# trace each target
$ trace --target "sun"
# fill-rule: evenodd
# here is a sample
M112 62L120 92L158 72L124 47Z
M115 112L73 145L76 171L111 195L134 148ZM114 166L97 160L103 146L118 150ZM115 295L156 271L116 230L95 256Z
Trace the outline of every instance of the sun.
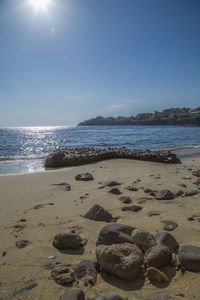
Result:
M47 5L50 3L50 0L30 0L29 3L31 5L36 9L34 10L42 9L46 9Z

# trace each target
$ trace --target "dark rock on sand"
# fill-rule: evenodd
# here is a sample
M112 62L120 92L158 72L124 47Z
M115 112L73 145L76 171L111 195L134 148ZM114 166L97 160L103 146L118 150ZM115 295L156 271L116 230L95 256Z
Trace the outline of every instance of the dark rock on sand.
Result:
M85 284L91 284L93 287L96 283L97 279L97 271L95 266L95 262L91 260L85 259L78 264L75 269L75 274L78 279L83 279Z
M183 196L186 197L194 196L195 195L199 193L199 191L197 190L193 190L189 192L185 192Z
M102 245L98 245L96 249L96 254L97 260L103 270L107 271L108 273L125 280L132 280L137 278L141 274L142 270L143 259L143 255L140 249L135 245L127 243L122 244Z
M161 271L158 269L153 267L149 267L149 269L148 267L146 271L147 275L147 278L151 281L166 282L170 281L169 280L169 279L166 274L165 274Z
M107 211L102 207L100 205L96 204L95 205L91 207L89 211L85 214L84 218L85 218L96 221L101 221L110 222L113 218L113 216Z
M178 190L176 194L177 197L179 197L183 195L184 193L184 191L182 190Z
M79 181L90 181L95 179L93 177L92 174L88 173L82 173L84 174L79 174L75 176L75 179Z
M132 233L131 238L132 236L133 242L133 243L139 247L142 251L144 254L150 248L156 245L156 241L154 235L149 232L143 230L137 229L135 229Z
M27 246L29 242L28 240L22 240L18 241L15 243L18 248L21 249Z
M102 187L108 187L106 186L111 187L117 186L122 184L115 181L106 181L102 183Z
M63 183L53 184L51 185L56 186L64 186L67 191L69 191L71 189L70 184L69 184L65 182L61 182Z
M125 188L126 190L133 191L138 191L138 188L131 186L129 186Z
M158 245L162 245L167 246L172 253L176 251L176 250L179 246L177 241L176 240L170 233L166 232L159 232L154 235L156 240L156 242Z
M81 289L77 289L75 290L71 290L66 292L61 296L60 296L59 300L85 300L85 296L83 291Z
M160 215L160 212L155 211L152 211L148 212L147 216L148 214L148 217L156 216Z
M105 296L102 296L96 299L97 300L128 300L128 298L124 298L119 295L115 293L111 293Z
M75 281L75 276L74 272L70 270L67 266L58 266L60 267L56 267L51 271L51 275L54 280L59 284L63 285L71 283L74 281Z
M174 222L175 221L166 220L162 220L161 223L165 224L163 228L164 230L169 231L173 231L177 226L178 228L178 223Z
M150 300L176 300L176 299L169 295L165 293L158 293L160 294L155 294L157 295L152 296Z
M122 196L118 199L122 202L124 203L128 203L127 204L132 202L131 198L128 196Z
M141 210L143 208L141 206L133 205L129 206L125 206L121 208L123 212L124 211L130 211L137 212Z
M111 188L113 189L109 190L109 194L110 193L117 195L120 195L121 193L119 189L117 188Z
M117 224L109 224L103 227L100 231L97 241L96 245L102 244L109 245L113 244L128 243L133 243L133 241L131 237L132 231L136 228L128 225L116 223Z
M167 190L164 190L160 191L160 192L156 194L155 198L158 200L169 200L174 199L175 196L174 195L171 191Z
M172 255L168 247L167 247L163 245L156 245L148 250L145 254L144 262L147 268L149 267L153 267L158 268L164 266L166 266L170 264L172 259Z
M75 249L81 246L82 238L78 235L76 233L70 232L66 232L68 233L60 233L55 236L53 241L53 245L60 250L73 249Z
M195 271L200 271L200 247L193 246L189 245L184 245L179 248L179 251L178 258L181 264L186 270Z

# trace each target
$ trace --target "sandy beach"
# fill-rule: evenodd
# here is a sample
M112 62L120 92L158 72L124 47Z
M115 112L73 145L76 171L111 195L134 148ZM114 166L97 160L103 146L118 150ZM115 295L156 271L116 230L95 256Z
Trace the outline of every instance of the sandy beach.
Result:
M119 218L116 222L133 226L154 233L164 230L162 220L170 220L179 224L171 233L176 239L180 245L189 245L200 246L200 224L197 219L190 222L187 218L195 214L200 216L199 194L185 197L178 197L172 200L159 201L152 196L144 192L145 187L157 192L166 189L176 193L180 189L186 192L197 190L197 185L192 184L198 179L191 172L200 169L200 157L189 157L177 165L170 165L133 160L119 159L109 160L77 167L61 169L51 172L24 175L0 176L0 212L1 238L0 249L1 253L0 262L0 299L57 299L66 291L73 288L82 288L89 299L93 299L110 292L115 292L130 299L150 299L152 295L161 292L165 292L177 299L200 299L199 273L177 271L169 276L171 280L167 283L152 284L147 278L129 282L99 273L96 285L92 287L86 286L80 281L67 286L58 285L51 277L51 270L59 263L71 264L73 269L81 260L86 258L95 259L96 242L100 229L108 223L82 218L94 203L101 205L114 216ZM57 233L66 232L73 229L82 237L88 239L83 251L74 250L64 254L52 245L53 238ZM140 205L142 209L137 212L122 211L121 208L126 205L119 200L119 196L109 193L110 187L99 189L100 183L107 180L115 180L122 184L118 187L123 196L129 196L132 200L132 204ZM75 180L76 174L90 172L95 177L93 181L83 182ZM29 240L28 245L20 250L15 243L20 240ZM66 182L70 184L71 190L67 191L64 186L52 185ZM139 191L131 191L124 189L131 184ZM150 217L148 213L153 211L159 214ZM25 289L32 284L36 285L30 289ZM181 187L184 183L185 187Z

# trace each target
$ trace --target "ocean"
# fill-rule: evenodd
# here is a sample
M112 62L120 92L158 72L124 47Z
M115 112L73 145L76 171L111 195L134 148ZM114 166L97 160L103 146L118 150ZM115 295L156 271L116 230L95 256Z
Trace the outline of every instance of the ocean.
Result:
M109 147L120 147L124 146L131 149L153 149L182 148L189 146L196 147L200 145L200 127L164 126L85 126L81 127L73 126L63 126L43 127L20 127L0 128L0 175L16 174L20 174L45 171L44 166L45 157L59 147L98 147L102 148Z

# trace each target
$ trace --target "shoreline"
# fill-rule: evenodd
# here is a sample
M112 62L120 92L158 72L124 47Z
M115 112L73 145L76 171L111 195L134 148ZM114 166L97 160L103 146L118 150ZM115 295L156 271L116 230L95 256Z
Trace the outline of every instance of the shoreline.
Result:
M163 291L172 295L178 300L183 298L174 294L184 293L186 299L197 299L200 291L198 283L200 274L189 272L183 275L178 271L167 285L153 285L147 279L141 286L140 281L126 282L114 278L109 282L99 274L97 280L97 284L92 288L82 285L81 281L70 286L63 287L51 279L51 268L58 262L70 264L73 268L83 259L94 259L96 240L100 229L108 223L86 219L82 216L95 204L99 204L111 213L115 217L119 216L117 222L129 225L155 233L163 230L162 220L171 220L178 223L178 227L171 233L180 244L190 244L199 246L199 224L196 220L191 222L186 219L199 211L199 195L188 197L179 197L169 201L159 201L144 192L144 187L159 191L163 189L168 189L175 193L180 189L180 184L186 184L185 191L191 191L197 187L193 184L196 178L192 174L192 170L200 169L200 158L196 159L191 158L178 165L169 165L137 160L113 159L91 164L56 170L49 172L16 176L0 176L0 199L1 209L0 213L1 239L0 251L6 255L0 257L0 299L12 299L13 293L33 283L37 283L36 287L31 290L23 291L16 295L14 299L58 299L66 290L78 288L82 288L88 297L95 299L100 296L110 292L116 292L133 300L138 299L149 300L152 295ZM84 253L62 253L52 246L52 242L55 234L68 231L73 229L83 238L89 238L84 248ZM132 200L132 204L140 205L143 209L138 212L127 212L120 209L125 205L119 199L120 195L109 194L109 188L99 189L100 183L108 180L114 180L121 183L119 188L123 196L129 196ZM76 181L75 175L90 172L95 177L93 181L84 182ZM15 242L22 239L30 242L24 249L19 249L15 246ZM62 182L70 183L71 190L67 192L63 186L53 186ZM130 185L136 186L138 190L134 192L125 189ZM152 211L156 211L160 215L149 217L147 214ZM55 255L55 259L47 258Z
M7 176L18 175L39 173L43 173L50 172L65 168L70 168L68 167L59 168L51 169L46 169L44 166L44 161L45 161L44 157L42 158L32 158L22 159L18 158L16 159L0 160L0 176ZM180 159L200 157L200 145L196 145L188 146L187 144L187 146L171 148L157 149L154 150L170 151L178 156Z

